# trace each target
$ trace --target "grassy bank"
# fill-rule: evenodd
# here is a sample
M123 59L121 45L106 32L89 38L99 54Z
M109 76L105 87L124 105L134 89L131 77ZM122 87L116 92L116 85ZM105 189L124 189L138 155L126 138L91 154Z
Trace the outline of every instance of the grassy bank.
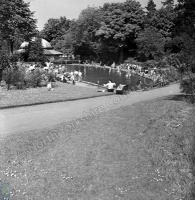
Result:
M59 82L55 82L55 86L53 91L48 91L46 87L36 88L31 88L24 90L9 90L1 89L0 87L0 110L1 108L10 107L15 107L25 105L33 105L45 103L59 102L64 101L71 100L94 97L98 96L107 95L109 94L107 92L101 93L97 92L97 88L81 87L76 85L72 85Z
M101 199L106 200L159 200L194 199L193 195L194 187L193 183L194 179L194 135L195 125L193 117L195 113L194 106L184 101L182 96L159 99L140 103L127 107L111 111L79 124L71 131L67 131L66 127L69 123L65 124L61 124L53 129L36 130L26 133L20 133L9 136L1 140L0 159L1 172L0 173L1 179L9 181L13 192L13 199L47 199L68 199L72 200L81 199L97 200ZM48 134L52 135L51 141L47 140Z

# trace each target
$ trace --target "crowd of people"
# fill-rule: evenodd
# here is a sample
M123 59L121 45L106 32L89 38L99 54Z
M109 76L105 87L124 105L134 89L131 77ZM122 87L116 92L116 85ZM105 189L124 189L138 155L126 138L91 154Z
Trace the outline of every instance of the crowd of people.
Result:
M167 78L165 73L163 73L159 70L156 68L147 69L149 68L143 68L142 66L134 64L129 64L131 63L117 65L114 63L109 67L109 71L110 73L112 69L118 70L117 71L120 75L122 70L126 72L126 78L130 78L131 76L135 74L140 76L140 78L142 77L147 78L153 81L154 85L154 86L158 84L159 86L163 86L167 84L168 82ZM45 67L40 66L35 64L29 64L28 68L26 69L31 71L34 70L38 66L40 70L44 71L43 75L44 77L44 74L52 73L57 81L73 84L74 85L76 81L82 82L82 75L83 75L81 71L73 70L75 71L68 72L67 67L64 65L54 65L53 63L49 62L47 62ZM109 81L106 86L110 89L112 89L113 88L109 88L111 84ZM45 76L45 79L47 79L47 76Z
M121 71L126 71L126 78L130 78L132 75L136 75L135 74L145 78L147 78L153 81L154 83L154 85L159 84L160 86L167 85L169 82L168 78L167 73L162 71L162 70L157 69L156 67L152 68L145 68L139 65L135 64L129 64L131 63L116 65L114 61L113 64L108 68L110 68L109 72L111 72L112 68L113 70L114 68L119 75L121 74Z
M39 66L41 65L32 64L26 65L26 67L27 71L31 71L37 69L35 68L39 68L42 72L46 72L42 74L44 75L43 76L49 73L53 74L55 79L58 81L66 83L72 83L74 85L76 80L77 81L82 82L82 73L79 69L79 71L75 70L70 72L68 72L66 66L64 65L55 65L52 63L46 63L47 66L43 67ZM45 77L46 79L46 76Z
M110 74L112 70L115 69L117 74L120 75L121 75L121 71L125 71L126 73L126 78L130 78L133 75L138 75L141 77L143 77L149 79L153 81L155 86L157 84L161 86L166 85L170 82L167 72L159 69L156 67L151 68L147 67L143 67L138 64L133 64L129 63L121 64L117 65L114 61L110 66L104 65L100 62L101 63L93 63L92 61L90 65L89 62L85 62L86 65L89 65L97 67L109 68L109 72Z

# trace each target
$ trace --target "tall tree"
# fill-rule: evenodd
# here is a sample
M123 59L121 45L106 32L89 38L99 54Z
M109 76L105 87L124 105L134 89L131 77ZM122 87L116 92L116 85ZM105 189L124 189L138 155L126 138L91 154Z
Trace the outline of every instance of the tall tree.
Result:
M50 42L51 42L52 45L55 45L59 39L60 40L61 40L63 35L66 34L66 33L69 28L70 24L70 20L69 20L65 17L59 17L61 18L57 19L50 18L44 26L43 30L40 32L40 36Z
M151 16L151 14L147 21L145 27L153 27L157 29L165 38L173 36L172 35L173 30L175 26L175 25L174 21L176 17L176 15L174 11L174 9L172 9L165 7L163 7L158 10Z
M2 35L3 39L6 39L10 47L11 54L12 52L13 54L14 43L17 39L22 37L23 38L28 39L34 35L36 27L36 21L33 17L34 13L30 11L29 7L29 3L26 3L22 0L1 0L0 9L0 31Z
M178 15L178 16L175 23L176 24L174 33L176 37L174 38L178 38L180 39L178 44L177 45L180 49L180 50L177 55L179 61L182 74L185 75L185 79L181 80L181 88L182 88L184 92L192 94L192 99L194 102L195 86L195 52L195 1L193 0L178 0L178 4L177 4L175 9Z
M44 63L45 61L45 57L43 51L42 44L42 40L39 36L35 38L34 38L29 42L28 49L28 61L31 61Z
M94 7L89 7L81 11L78 19L77 20L73 20L71 21L69 30L67 32L62 38L56 45L55 47L59 50L61 45L62 50L67 53L73 51L71 52L77 55L80 55L82 59L90 59L95 59L99 56L98 53L98 39L96 35L95 34L98 29L99 29L101 21L102 21L102 15L99 9Z
M106 42L108 45L113 47L114 52L120 52L119 60L120 64L122 61L123 63L125 52L127 56L129 54L129 50L132 50L136 48L135 40L139 32L142 30L144 22L144 12L141 7L140 3L137 2L133 0L127 0L126 2L122 3L115 3L107 4L109 3L104 4L103 8L102 9L104 17L104 21L102 23L100 28L97 32L97 34L102 40L102 42Z
M2 74L3 70L7 67L9 67L9 53L7 51L7 47L6 40L5 42L1 36L0 34L0 83L2 79Z
M76 41L77 41L76 48L77 54L78 54L82 55L83 53L89 57L90 59L94 59L98 57L98 39L96 35L97 30L100 28L102 19L102 13L100 9L95 7L87 7L89 8L83 10L79 16L78 20L76 21L77 25L76 28L76 32L78 37Z
M153 0L149 0L147 4L146 8L149 13L152 12L156 11L156 5Z
M174 5L174 0L165 0L164 2L160 2L164 5L162 6L169 6L173 7Z
M175 29L175 33L176 35L180 35L182 33L186 33L195 40L195 1L193 0L178 0L178 4L177 4L175 9L178 15L177 19L175 21L176 26Z
M151 27L144 29L144 31L140 33L137 39L136 39L138 47L138 52L139 54L144 56L147 59L153 59L158 60L163 57L164 52L165 42L161 34L155 28Z

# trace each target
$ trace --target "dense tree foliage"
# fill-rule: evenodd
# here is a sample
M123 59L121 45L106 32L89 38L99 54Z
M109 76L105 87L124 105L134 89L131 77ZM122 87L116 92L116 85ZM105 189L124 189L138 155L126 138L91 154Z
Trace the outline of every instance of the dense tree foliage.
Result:
M14 48L14 42L20 38L23 38L28 39L34 34L36 26L36 21L33 17L33 12L30 11L29 7L29 3L26 3L22 0L1 0L0 7L0 32L4 40L5 39L6 40L10 47L10 51L13 52Z
M147 4L146 8L149 13L151 13L155 11L156 11L156 5L153 0L149 0Z
M138 56L144 61L148 59L153 59L158 60L163 57L164 52L165 42L163 37L161 33L157 31L154 27L149 27L145 29L141 32L136 40L137 41L138 51L140 55Z
M128 52L128 54L130 50L135 50L136 44L135 45L135 40L139 32L143 29L144 19L144 13L141 7L140 3L137 2L133 0L127 0L126 2L122 3L118 3L104 4L103 8L101 9L103 14L103 18L104 20L101 24L101 26L96 35L98 35L102 39L101 41L108 44L110 46L114 46L113 51L111 51L112 54L117 55L116 53L120 52L119 61L123 63L124 56L124 52Z
M99 57L98 50L99 45L98 43L97 36L95 35L97 30L99 29L101 21L102 21L102 15L100 10L96 8L92 7L88 7L88 8L83 10L77 20L72 20L70 23L70 27L68 31L64 35L57 43L54 47L59 51L61 47L61 51L68 53L72 53L81 55L84 59L89 59L89 58L93 59Z
M179 0L175 5L173 0L164 0L161 7L157 8L153 0L149 0L145 9L141 7L140 3L135 0L127 0L122 3L106 3L101 7L88 7L80 12L78 19L70 20L65 17L61 17L58 19L49 19L40 33L41 37L51 42L55 49L66 54L80 55L83 60L101 61L105 63L110 63L115 62L120 63L130 57L139 61L155 60L155 62L162 60L172 54L183 57L187 41L191 41L194 45L195 35L195 0ZM29 41L34 33L35 27L35 20L32 18L33 14L29 9L29 4L24 3L23 0L7 0L9 1L2 0L0 20L1 20L1 34L13 47L13 42L20 42L22 38L28 37Z
M66 33L69 28L70 20L66 19L66 17L59 17L61 18L57 19L50 18L44 26L43 30L41 31L40 36L45 39L53 45L54 45L60 40L61 40L63 35L66 34Z
M97 8L91 7L84 9L76 20L69 21L66 19L69 23L67 23L59 35L60 26L63 27L62 25L58 26L55 24L59 23L60 19L56 20L50 19L45 26L41 34L49 41L54 41L54 48L66 54L72 53L76 55L80 55L82 60L91 60L111 64L112 62L121 63L126 59L129 58L139 61L150 62L155 63L161 67L173 66L183 73L194 72L194 59L195 21L195 0L179 0L175 5L173 0L164 0L161 7L157 8L153 0L149 0L145 9L141 7L140 3L135 0L127 0L122 3L106 3L101 7Z
M46 60L43 52L42 43L42 39L39 37L35 37L37 38L33 38L29 43L28 50L28 61L39 62L44 63Z

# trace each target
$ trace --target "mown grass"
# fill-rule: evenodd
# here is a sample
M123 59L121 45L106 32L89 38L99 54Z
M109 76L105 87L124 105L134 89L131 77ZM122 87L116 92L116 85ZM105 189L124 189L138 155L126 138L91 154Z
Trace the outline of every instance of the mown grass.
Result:
M1 140L0 159L1 170L0 175L2 180L9 181L12 188L12 199L47 199L92 200L130 200L172 200L183 199L194 200L194 160L194 132L195 128L194 119L195 110L193 105L175 98L170 97L165 99L159 99L140 103L127 107L111 111L97 117L77 126L74 130L67 132L63 128L68 124L61 124L54 129L50 130L36 130L26 133L18 133L7 137ZM54 137L51 143L44 143L43 140L51 132ZM32 143L37 147L29 149ZM19 154L21 149L24 154Z
M59 102L63 101L72 100L83 98L87 98L105 95L109 95L108 94L107 92L97 92L98 89L95 86L94 88L84 87L59 82L55 82L55 86L53 91L48 91L46 87L36 88L29 88L25 90L7 90L0 88L0 108L11 107L13 107L25 105L33 105L45 103Z

